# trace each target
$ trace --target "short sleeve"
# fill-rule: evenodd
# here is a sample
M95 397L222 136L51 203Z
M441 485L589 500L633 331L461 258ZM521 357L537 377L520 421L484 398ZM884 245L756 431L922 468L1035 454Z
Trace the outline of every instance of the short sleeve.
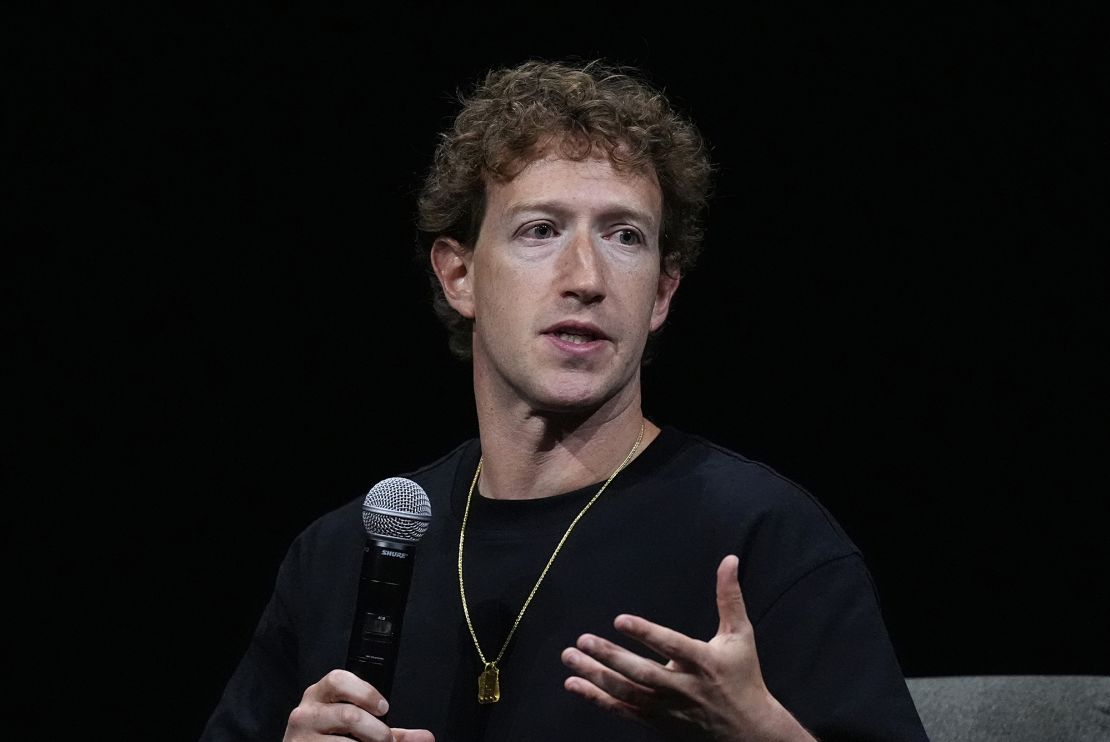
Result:
M755 622L754 632L763 675L770 692L821 742L841 740L888 742L902 741L927 742L927 737L909 692L882 617L873 581L860 555L854 554L826 561L804 574L785 590Z

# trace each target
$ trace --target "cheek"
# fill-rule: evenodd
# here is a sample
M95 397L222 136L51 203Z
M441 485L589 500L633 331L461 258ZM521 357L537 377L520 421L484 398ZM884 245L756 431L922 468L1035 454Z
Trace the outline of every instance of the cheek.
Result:
M502 267L498 269L489 286L491 296L487 297L496 303L506 312L521 314L538 304L541 297L549 287L550 279L546 278L543 273L532 266Z
M530 299L536 296L535 291L529 287L521 274L502 268L486 272L483 276L484 280L476 285L477 313L485 320L503 327L513 324L522 317Z
M645 281L642 290L645 297L645 304L653 311L657 303L660 298L660 294L659 290L660 284L659 278L657 276Z

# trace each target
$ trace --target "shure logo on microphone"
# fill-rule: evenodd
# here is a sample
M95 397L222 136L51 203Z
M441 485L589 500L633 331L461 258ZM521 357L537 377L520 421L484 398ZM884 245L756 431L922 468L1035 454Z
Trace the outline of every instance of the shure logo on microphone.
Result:
M391 550L387 549L383 549L381 553L384 556L389 556L403 559L409 556L404 552Z

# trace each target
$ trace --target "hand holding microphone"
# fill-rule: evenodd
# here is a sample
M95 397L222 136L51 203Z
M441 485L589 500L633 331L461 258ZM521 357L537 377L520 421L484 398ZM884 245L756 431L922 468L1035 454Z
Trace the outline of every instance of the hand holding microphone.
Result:
M363 555L357 602L348 649L345 671L334 670L306 690L300 704L291 712L285 735L285 742L316 739L322 734L336 734L370 742L435 742L432 734L425 730L390 729L384 722L395 669L404 611L411 582L416 543L423 537L431 517L430 501L424 490L413 480L394 477L380 481L370 490L363 501L362 518L367 537Z

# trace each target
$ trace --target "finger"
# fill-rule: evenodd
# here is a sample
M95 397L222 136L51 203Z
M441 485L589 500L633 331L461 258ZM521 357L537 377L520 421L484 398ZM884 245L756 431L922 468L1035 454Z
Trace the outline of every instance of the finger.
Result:
M388 710L388 702L374 686L348 671L336 669L331 671L318 682L306 689L303 700L327 704L341 702L352 704L376 716L383 716Z
M652 689L636 683L607 667L593 658L575 648L567 648L561 655L564 664L581 677L603 692L617 700L636 706L645 706L653 703L655 694Z
M727 555L718 567L717 574L716 595L719 617L718 635L738 633L749 628L749 622L744 601L738 580L738 558L734 555Z
M652 622L637 616L621 614L614 621L614 625L617 630L643 644L656 653L670 660L680 662L697 664L703 656L706 648L706 643L687 636L679 632Z
M303 702L290 712L286 738L301 738L301 735L310 734L313 738L317 735L335 735L348 736L364 742L391 742L391 734L386 725L362 709L350 703L325 703Z
M430 731L420 729L416 730L399 728L392 729L393 737L393 742L435 742L434 736Z
M640 710L633 705L613 697L582 677L570 676L564 682L564 688L603 709L634 721L644 722L644 716Z
M676 688L676 674L655 661L638 655L603 638L589 634L581 635L576 644L578 650L619 674L642 686L659 690L672 690Z

